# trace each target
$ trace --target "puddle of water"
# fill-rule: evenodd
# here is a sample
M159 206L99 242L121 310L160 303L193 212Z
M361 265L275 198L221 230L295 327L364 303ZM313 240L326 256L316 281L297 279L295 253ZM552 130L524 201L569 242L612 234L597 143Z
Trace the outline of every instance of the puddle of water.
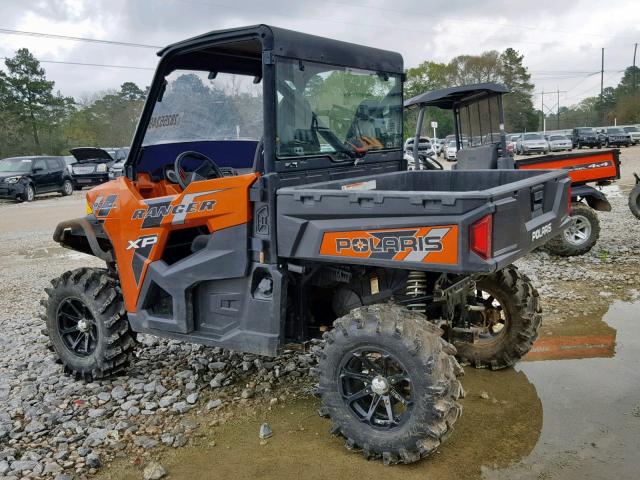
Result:
M342 441L328 434L329 421L318 417L315 413L319 405L315 399L302 399L206 431L200 446L162 452L162 462L173 478L206 479L214 472L217 478L250 479L281 479L369 478L382 475L405 480L430 478L506 480L532 478L580 480L594 478L636 479L640 461L637 455L640 445L640 373L636 362L640 355L640 333L636 324L640 319L640 303L616 302L603 319L591 320L592 338L588 338L589 325L581 325L577 335L559 329L556 351L571 351L573 356L594 357L597 349L603 358L566 359L572 355L544 354L547 350L540 348L516 369L494 372L468 368L463 381L468 396L463 400L464 412L452 436L433 457L412 465L387 468L377 461L367 462L359 453L345 451ZM102 473L105 478L138 479L142 473L140 467L120 464ZM259 425L266 420L275 432L266 445L261 445L258 436ZM217 442L215 447L206 446L213 438ZM481 392L488 392L489 400L481 398Z
M640 354L640 303L615 302L602 319L618 333L615 354L607 347L603 358L591 358L521 363L520 368L536 387L544 412L542 434L531 455L507 469L484 472L486 479L514 479L535 478L578 480L595 478L637 479L640 466L640 420L638 413L640 402L640 370L637 365Z

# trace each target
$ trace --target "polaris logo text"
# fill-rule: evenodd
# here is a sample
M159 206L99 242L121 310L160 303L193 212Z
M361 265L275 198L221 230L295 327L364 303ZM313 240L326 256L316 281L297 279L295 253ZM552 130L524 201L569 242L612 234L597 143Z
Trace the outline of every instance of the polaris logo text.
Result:
M336 238L336 252L340 253L346 250L357 252L368 252L373 254L382 253L396 253L408 250L418 252L430 252L442 250L442 243L440 237L433 237L428 235L420 237L404 234L405 235L389 234L374 234L374 237L349 238Z
M320 255L336 256L357 259L368 259L372 260L419 263L437 263L456 264L458 256L458 228L455 224L443 226L421 226L413 228L362 230L339 232L324 232L320 250Z
M532 241L535 241L540 239L548 235L552 232L552 227L551 223L548 223L538 228L532 232Z
M132 220L140 219L155 218L161 219L170 214L176 215L207 211L212 211L216 203L215 199L199 202L192 202L187 204L151 206L146 209L136 209L133 213Z

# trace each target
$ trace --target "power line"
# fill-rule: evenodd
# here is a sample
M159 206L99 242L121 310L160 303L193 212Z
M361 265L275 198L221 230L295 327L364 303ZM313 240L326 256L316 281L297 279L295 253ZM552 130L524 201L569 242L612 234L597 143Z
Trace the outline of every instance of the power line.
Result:
M89 63L77 62L65 61L43 60L37 60L41 63L59 64L80 66L95 67L99 67L116 68L123 69L146 70L156 70L152 67L145 67L126 65L101 64L97 63ZM0 57L3 61L8 59L8 57Z
M78 41L91 43L140 48L158 49L162 48L161 46L119 41L80 37L44 33L0 28L0 33L14 35L37 37L71 41Z

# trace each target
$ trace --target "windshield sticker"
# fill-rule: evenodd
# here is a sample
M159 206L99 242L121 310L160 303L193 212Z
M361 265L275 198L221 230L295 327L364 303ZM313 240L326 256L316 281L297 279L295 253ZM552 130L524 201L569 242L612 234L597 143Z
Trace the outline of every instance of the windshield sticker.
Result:
M182 113L176 113L174 114L159 115L152 117L149 123L148 130L158 129L163 128L175 128L179 126L183 115Z

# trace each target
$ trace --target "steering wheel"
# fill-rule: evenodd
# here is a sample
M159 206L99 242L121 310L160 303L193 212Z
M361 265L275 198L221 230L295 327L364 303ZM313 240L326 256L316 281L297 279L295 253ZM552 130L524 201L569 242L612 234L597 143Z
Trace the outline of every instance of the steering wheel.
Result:
M174 170L176 174L176 180L182 189L186 189L189 184L194 181L211 179L222 178L223 174L215 162L207 156L199 152L193 151L185 151L177 156L174 163ZM201 160L203 162L191 172L186 172L182 167L182 161L188 157Z
M421 160L423 161L423 165L427 168L425 169L434 170L443 170L444 168L442 164L437 160L433 154L427 154L422 156Z

